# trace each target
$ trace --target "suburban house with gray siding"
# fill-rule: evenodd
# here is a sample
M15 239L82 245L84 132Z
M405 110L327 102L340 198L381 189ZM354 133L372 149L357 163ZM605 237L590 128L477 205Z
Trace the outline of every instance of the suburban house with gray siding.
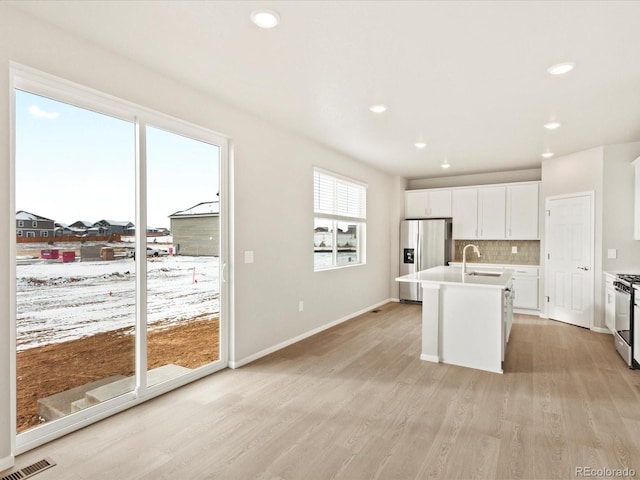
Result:
M18 238L45 238L54 236L54 220L43 217L21 210L16 213L16 234Z
M134 224L132 222L107 220L103 219L94 223L91 228L88 229L89 233L93 235L101 235L124 234L135 232L134 228Z
M86 228L80 228L74 227L63 223L55 222L55 237L66 236L82 236L86 235Z
M200 256L219 256L220 250L219 233L220 235L219 201L199 203L188 209L175 212L169 216L171 233L173 237L173 243L177 254Z

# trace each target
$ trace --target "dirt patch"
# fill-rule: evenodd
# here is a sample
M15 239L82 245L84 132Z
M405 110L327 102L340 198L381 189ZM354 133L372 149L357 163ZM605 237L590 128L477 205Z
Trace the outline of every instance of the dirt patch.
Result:
M16 358L17 380L17 431L20 432L42 423L37 413L37 400L79 386L117 374L128 376L134 375L135 339L125 328L71 341L34 348L18 352ZM174 364L189 368L196 368L219 359L219 322L216 318L211 320L194 320L183 324L150 331L147 338L148 348L148 368L151 369L169 364Z

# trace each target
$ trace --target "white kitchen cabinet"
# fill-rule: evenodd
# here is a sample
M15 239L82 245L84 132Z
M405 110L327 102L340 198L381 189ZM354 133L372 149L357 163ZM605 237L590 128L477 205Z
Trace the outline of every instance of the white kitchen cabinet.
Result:
M405 218L432 218L453 217L453 239L522 240L539 240L539 185L536 181L517 184L503 184L483 186L459 187L448 189L431 189L411 190L405 191Z
M512 185L506 186L506 239L520 239L527 240L539 238L539 184Z
M479 234L477 238L484 239L505 239L506 227L506 186L492 186L490 187L478 187L478 226Z
M452 216L452 191L448 189L436 189L432 190L410 190L405 192L405 218L409 219L414 218L447 218Z
M453 239L474 239L478 238L478 188L466 188L464 189L457 189L453 190L452 199L453 235Z
M640 240L640 157L639 157L631 163L635 168L635 176L634 199L634 240Z
M514 300L514 308L529 310L538 310L539 300L539 279L538 268L530 267L532 268L515 267L513 277L513 288L515 293Z
M605 282L605 323L608 329L613 333L615 332L615 288L613 283L615 279L615 275L607 273L604 274Z
M640 364L640 348L636 347L640 345L640 328L635 327L634 331L633 338L634 345L636 346L633 350L633 358L637 364ZM634 311L634 318L636 319L640 318L640 290L634 286L635 291L634 296L635 296ZM637 319L636 324L637 326Z
M475 269L475 268L487 270L504 269L509 269L513 270L513 289L514 293L513 302L513 307L523 313L531 313L529 311L539 311L539 266L529 266L502 264L473 263L467 263L467 268ZM462 262L449 262L449 265L461 268Z

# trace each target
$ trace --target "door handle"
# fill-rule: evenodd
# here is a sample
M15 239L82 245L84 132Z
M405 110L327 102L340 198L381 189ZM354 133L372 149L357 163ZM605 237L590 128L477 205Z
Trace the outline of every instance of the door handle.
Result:
M581 267L576 267L579 269L584 271L588 271L589 269L589 267L583 266Z

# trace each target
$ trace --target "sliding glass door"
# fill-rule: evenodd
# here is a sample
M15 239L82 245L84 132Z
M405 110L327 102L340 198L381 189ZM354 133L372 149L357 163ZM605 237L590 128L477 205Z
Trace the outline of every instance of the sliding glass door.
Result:
M55 420L100 402L115 391L108 386L134 375L135 358L136 310L135 265L127 255L129 242L135 231L126 227L135 219L135 127L133 123L19 90L15 93L16 129L16 322L17 428L18 432ZM136 384L125 381L117 391L123 393L132 391Z
M226 366L226 290L222 275L227 250L225 209L227 140L211 132L97 93L20 73L14 80L16 250L15 273L16 388L15 402L18 451L118 411L213 372Z
M147 161L147 350L148 386L161 383L218 360L220 356L220 229L219 166L220 150L218 146L152 127L146 128Z

